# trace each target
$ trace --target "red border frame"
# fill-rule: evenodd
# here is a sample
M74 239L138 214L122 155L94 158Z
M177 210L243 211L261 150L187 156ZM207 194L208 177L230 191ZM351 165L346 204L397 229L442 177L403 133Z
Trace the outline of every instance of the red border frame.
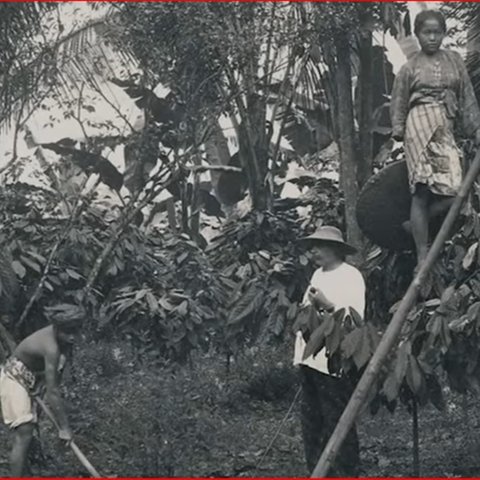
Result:
M100 0L104 3L131 2L130 3L158 3L162 2L177 3L246 3L275 2L279 3L286 2L299 2L338 3L396 3L401 1L414 2L418 0L314 0ZM119 480L135 480L141 478L169 480L209 480L216 479L227 480L234 479L251 480L261 478L267 480L291 480L311 477L131 477L109 476L104 478L113 478ZM97 0L0 0L0 3L67 3L90 2ZM363 478L370 480L397 480L400 478L407 480L412 480L417 477L357 477L357 480ZM29 478L41 480L46 479L58 480L65 479L75 479L82 480L89 477L29 477ZM439 0L444 3L479 3L480 0ZM420 477L424 480L443 480L457 477ZM480 479L480 477L459 477L466 480L471 480ZM25 477L0 477L18 480ZM438 0L423 0L427 2L435 2ZM336 477L339 478L349 478L347 477Z

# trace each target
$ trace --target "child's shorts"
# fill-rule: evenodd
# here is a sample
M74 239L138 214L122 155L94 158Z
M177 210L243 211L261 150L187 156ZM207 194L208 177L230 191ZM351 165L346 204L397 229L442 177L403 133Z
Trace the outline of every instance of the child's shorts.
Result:
M2 368L0 375L0 394L1 408L4 422L10 429L14 429L21 425L28 423L35 423L37 420L36 408L35 410L32 399L25 387L12 377Z

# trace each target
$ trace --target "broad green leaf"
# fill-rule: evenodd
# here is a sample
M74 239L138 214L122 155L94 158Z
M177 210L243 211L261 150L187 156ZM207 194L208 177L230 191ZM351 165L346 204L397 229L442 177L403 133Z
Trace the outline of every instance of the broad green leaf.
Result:
M364 323L364 321L360 314L354 309L355 308L350 307L350 314L356 327L361 327Z
M172 311L175 307L172 303L171 303L164 297L163 297L158 300L158 303L160 306L161 307L168 312Z
M430 375L426 379L426 383L429 397L432 403L438 410L443 411L445 408L445 402L441 386L438 381L434 376Z
M416 359L413 355L409 355L408 364L406 372L406 377L407 383L410 389L413 393L417 395L421 393L422 384L423 380L423 375Z
M344 321L346 313L346 309L344 308L340 308L340 309L334 312L333 315L332 315L335 321L341 323Z
M340 322L336 315L331 315L327 314L324 318L323 325L324 325L325 335L327 338L332 333L334 329L336 324L340 324Z
M300 331L304 332L309 331L314 331L318 326L317 324L313 329L312 326L318 315L315 310L312 306L305 306L303 305L299 307L295 322L294 323L292 329L293 333ZM315 318L311 318L313 315Z
M292 321L295 317L297 314L298 309L298 305L295 303L291 303L287 311L286 317L288 321Z
M287 308L291 305L290 302L287 297L284 290L283 289L279 289L281 290L278 290L278 306L281 307Z
M187 333L187 331L185 327L184 326L180 326L173 334L170 338L172 342L173 343L177 343L184 339L186 337Z
M358 369L362 368L366 364L370 358L371 354L371 350L370 339L366 328L364 327L360 330L362 330L362 335L356 350L353 355L353 359Z
M185 252L178 257L177 257L176 261L178 265L180 265L188 258L189 254L189 252Z
M460 317L456 319L455 319L448 324L449 329L456 333L464 332L468 326L472 323L472 320L466 315L464 315ZM439 322L441 322L441 319L439 319ZM439 326L441 327L441 323Z
M145 297L145 296L148 292L148 290L144 289L140 289L142 290L138 290L135 295L135 302L137 302Z
M284 329L285 325L285 318L283 314L277 311L275 313L273 325L273 334L277 337L281 335Z
M66 268L66 273L72 278L76 280L78 280L82 278L78 273L73 270L69 268Z
M327 314L326 316L320 313L311 305L309 308L309 318L308 316L309 324L309 332L315 331L319 326L323 324L325 329L328 325L328 321L332 321L332 317Z
M16 274L22 279L24 278L26 274L26 270L24 266L19 261L15 260L12 263L12 267Z
M335 322L333 330L330 335L326 336L326 342L325 342L328 353L333 355L336 352L340 345L341 340L342 328L341 323Z
M397 384L401 385L405 377L408 363L408 359L411 351L411 346L410 342L403 342L399 347L393 368L393 372L395 376Z
M462 284L458 289L458 294L461 299L465 299L471 294L471 290L466 284Z
M325 339L324 324L323 324L314 331L306 345L303 357L303 359L309 358L312 355L316 355L325 345Z
M38 264L27 257L21 254L20 259L24 265L26 265L35 271L39 273L43 272L42 271L42 268Z
M253 282L245 293L235 304L229 315L227 322L227 325L232 325L240 322L252 314L257 312L263 304L264 300L264 290L258 282Z
M116 311L117 315L123 312L127 309L131 307L135 304L135 300L133 299L127 299L129 300L124 300L119 303L117 309L116 307Z
M441 298L441 303L444 304L450 301L455 293L456 291L455 286L453 285L449 285L443 292Z
M397 398L401 384L398 381L396 377L395 372L391 371L384 383L382 389L388 401L388 402L392 402Z
M441 298L440 304L436 311L440 314L445 315L451 310L456 310L457 303L456 290L454 285L449 285L443 292Z
M424 304L426 308L430 308L437 307L441 304L441 300L437 298L433 299L431 299L425 302L425 304Z
M155 313L158 312L159 309L158 302L154 295L149 291L147 291L146 296L147 303L149 307L149 309L151 313Z
M477 279L473 279L469 282L475 296L478 298L480 298L480 281Z
M28 255L29 255L37 260L41 263L43 264L46 263L46 258L38 253L34 251L30 250L28 253Z
M426 331L430 332L434 337L438 336L439 335L441 328L442 315L436 315L434 314L428 322L426 326Z
M115 263L113 261L110 267L107 272L108 274L112 276L116 276L118 272L118 269Z
M462 262L462 266L464 270L469 270L474 263L475 262L478 249L478 242L476 242L470 246Z
M352 331L348 334L346 336L343 340L341 346L342 344L342 350L343 354L347 359L353 356L354 353L357 349L362 338L362 330L357 328Z
M452 339L449 328L448 327L448 320L445 318L441 317L440 330L440 335L443 343L442 350L443 353L446 353L447 350L452 341Z
M188 301L183 301L175 310L179 315L183 317L187 315L188 311Z

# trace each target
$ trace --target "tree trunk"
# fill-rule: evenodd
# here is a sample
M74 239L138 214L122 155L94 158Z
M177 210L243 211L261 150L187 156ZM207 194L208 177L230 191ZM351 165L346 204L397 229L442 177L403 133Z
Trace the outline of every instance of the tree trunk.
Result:
M199 237L200 225L200 200L199 196L200 182L200 174L196 170L193 174L193 179L191 200L190 209L190 216L189 223L190 225L189 232L191 236L194 241L198 241ZM201 158L199 153L195 153L193 159L196 166L201 166Z
M359 126L359 143L360 149L358 157L358 167L357 178L359 186L362 187L365 182L370 176L372 171L373 153L372 119L373 107L373 55L372 32L365 31L360 34L359 51L360 65L358 94L359 98L358 124Z
M252 187L251 193L252 199L252 205L255 210L267 210L269 203L269 189L265 182L268 169L269 144L270 140L266 131L266 106L265 101L256 94L252 94L247 101L247 114L246 118L242 118L242 122L245 126L246 134L246 140L249 144L248 150L244 153L247 157L251 164L249 171L252 176L250 183ZM248 155L251 151L253 154Z
M230 161L230 154L227 140L218 121L215 121L212 129L213 132L210 138L208 138L205 144L206 155L209 163L213 165L228 165ZM216 193L219 178L222 173L218 171L211 171L210 175L213 187Z
M340 152L340 183L343 190L345 203L345 216L347 235L348 241L362 252L362 236L356 218L356 205L358 193L357 172L357 165L354 144L354 123L352 89L350 55L350 48L348 36L345 34L336 38L335 42L337 57L337 64L336 77L338 104L338 130L339 135L338 140Z
M176 213L175 200L172 198L166 200L166 204L168 221L170 228L174 234L177 232L177 226Z
M477 33L480 26L480 20L477 16L474 22L472 22L467 32L466 53L466 61L468 70L475 90L475 94L478 102L480 102L480 90L477 86L480 81L480 75L478 69L473 66L479 62L480 52L480 39Z

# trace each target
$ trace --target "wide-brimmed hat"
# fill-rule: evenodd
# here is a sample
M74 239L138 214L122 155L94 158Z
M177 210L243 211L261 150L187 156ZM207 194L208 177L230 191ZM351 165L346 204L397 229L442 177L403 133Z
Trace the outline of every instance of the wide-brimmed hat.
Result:
M314 233L306 237L301 238L300 241L319 242L325 242L341 246L346 254L353 254L357 252L357 249L344 241L343 236L341 232L338 228L331 226L322 226L317 229Z

